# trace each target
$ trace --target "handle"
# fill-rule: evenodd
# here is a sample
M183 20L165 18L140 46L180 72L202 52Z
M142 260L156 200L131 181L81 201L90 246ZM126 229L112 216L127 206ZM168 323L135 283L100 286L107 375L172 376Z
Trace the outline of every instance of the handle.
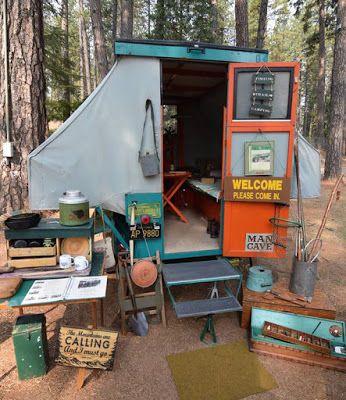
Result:
M205 54L205 48L202 48L196 45L197 46L189 47L187 49L187 53L200 52L198 53Z
M134 240L131 239L129 243L130 253L130 263L132 269L134 262ZM131 226L135 225L135 204L132 204L131 207L131 211L130 224Z

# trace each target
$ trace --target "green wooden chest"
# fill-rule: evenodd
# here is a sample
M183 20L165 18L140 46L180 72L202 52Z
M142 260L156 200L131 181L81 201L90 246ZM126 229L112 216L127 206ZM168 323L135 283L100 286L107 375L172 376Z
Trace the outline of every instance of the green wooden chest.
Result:
M46 332L46 320L44 314L27 314L17 318L12 334L18 374L19 379L23 380L44 375L47 373L48 367L48 346Z

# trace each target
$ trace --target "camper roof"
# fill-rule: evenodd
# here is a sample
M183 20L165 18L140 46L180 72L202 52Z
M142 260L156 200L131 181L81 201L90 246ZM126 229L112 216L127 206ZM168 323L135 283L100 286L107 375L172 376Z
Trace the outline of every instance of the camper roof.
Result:
M268 51L266 50L243 48L200 42L170 41L171 40L154 40L118 39L115 44L115 55L135 56L165 58L208 61L225 62L264 62L268 61Z

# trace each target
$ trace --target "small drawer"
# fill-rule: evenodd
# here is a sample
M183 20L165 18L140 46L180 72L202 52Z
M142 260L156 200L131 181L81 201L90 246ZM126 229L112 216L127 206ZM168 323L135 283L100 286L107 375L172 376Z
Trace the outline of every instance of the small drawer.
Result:
M57 265L57 261L56 256L52 256L54 257L48 257L26 258L13 258L8 260L8 265L9 267L20 268L43 267L48 266L55 266Z
M19 248L9 247L8 252L8 256L14 258L19 257L17 258L24 257L38 257L51 256L55 256L57 253L57 246L55 245L52 247L33 247Z

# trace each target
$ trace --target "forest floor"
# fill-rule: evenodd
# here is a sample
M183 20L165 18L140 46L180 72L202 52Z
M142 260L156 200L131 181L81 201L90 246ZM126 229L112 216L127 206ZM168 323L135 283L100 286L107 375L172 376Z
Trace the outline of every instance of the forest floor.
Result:
M90 320L89 308L85 305L56 306L46 311L50 358L50 367L47 376L20 382L17 377L11 334L16 315L12 310L0 312L0 400L20 400L24 398L46 400L100 399L137 400L178 400L178 395L166 359L167 355L206 347L198 340L203 321L194 319L177 320L167 299L166 304L168 320L168 328L158 325L151 324L148 337L136 337L130 333L119 337L113 371L94 371L88 378L83 388L79 391L75 390L76 369L55 364L54 360L57 348L57 338L60 325L87 325ZM268 392L250 396L248 400L299 400L339 400L346 399L346 376L342 373L265 356L258 356L261 362L277 381L278 387ZM346 227L345 219L346 193L344 187L341 199L333 205L323 236L323 250L320 257L318 286L324 290L337 308L337 319L346 320L346 265L345 261ZM333 184L323 183L321 198L304 201L308 238L314 237L319 225ZM215 323L219 344L231 342L248 338L247 331L239 327L239 315L217 315ZM108 293L106 301L106 328L119 329L119 322L116 316L115 289L114 281L109 281ZM271 261L260 259L261 265L271 266L276 276L289 277L291 256L284 260ZM4 263L4 241L2 237L1 245L0 264ZM291 208L294 216L296 205L294 201ZM40 308L33 308L32 312L38 312Z

